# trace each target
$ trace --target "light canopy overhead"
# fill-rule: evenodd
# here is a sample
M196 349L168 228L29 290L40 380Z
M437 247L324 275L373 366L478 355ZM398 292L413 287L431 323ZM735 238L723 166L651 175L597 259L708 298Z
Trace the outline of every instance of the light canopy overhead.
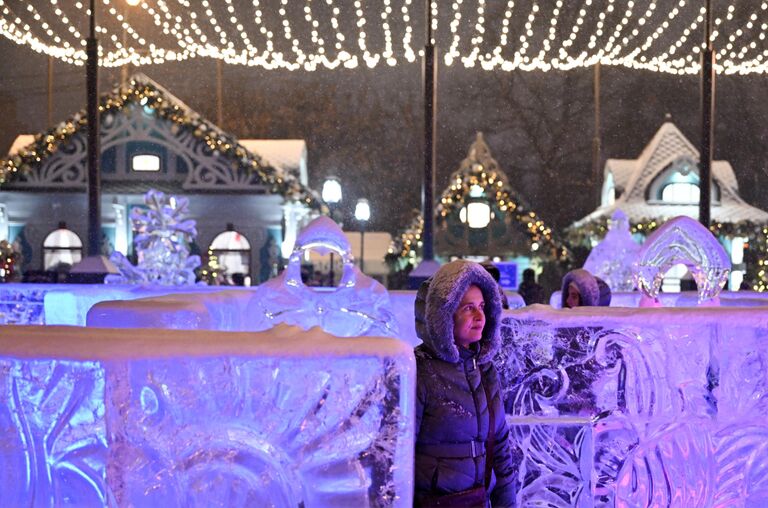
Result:
M290 70L389 65L417 62L424 39L424 3L420 0L199 0L138 0L130 0L97 0L97 34L101 47L102 66L145 65L203 57L219 59L231 64ZM600 64L679 74L698 73L705 18L704 1L678 0L505 0L444 0L431 2L433 36L445 64L492 70L564 70ZM20 0L0 0L0 34L13 41L78 66L85 62L85 36L88 13L87 1L51 0L32 3ZM727 0L713 3L711 39L716 49L717 71L724 74L768 72L768 2Z

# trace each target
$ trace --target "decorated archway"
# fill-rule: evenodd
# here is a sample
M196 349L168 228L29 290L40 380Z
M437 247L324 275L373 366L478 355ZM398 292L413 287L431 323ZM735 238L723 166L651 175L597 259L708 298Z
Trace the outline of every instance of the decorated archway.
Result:
M531 209L510 185L506 175L492 155L481 132L469 149L468 155L449 179L449 185L444 189L435 209L435 223L436 251L439 256L446 258L457 256L511 257L516 256L537 257L550 261L554 260L565 261L570 257L570 252L541 217ZM391 262L400 269L409 264L416 264L421 257L421 236L423 228L423 217L415 211L411 222L394 240L389 253Z

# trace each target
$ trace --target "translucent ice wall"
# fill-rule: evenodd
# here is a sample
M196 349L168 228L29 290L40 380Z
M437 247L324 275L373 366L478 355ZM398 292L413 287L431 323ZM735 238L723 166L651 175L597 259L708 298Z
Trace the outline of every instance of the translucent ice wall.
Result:
M539 307L505 313L502 326L503 348L498 358L508 419L520 458L518 499L521 506L567 507L572 506L673 507L768 506L768 308L617 309L593 308L558 310Z
M316 329L305 331L284 325L264 333L233 333L161 330L109 330L90 328L5 326L0 331L0 506L205 506L307 506L412 506L414 361L411 350L400 341L385 338L348 340L333 338Z

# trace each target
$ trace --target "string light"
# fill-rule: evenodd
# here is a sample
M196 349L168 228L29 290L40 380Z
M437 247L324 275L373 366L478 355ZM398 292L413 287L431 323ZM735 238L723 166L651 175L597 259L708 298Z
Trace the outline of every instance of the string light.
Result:
M133 8L122 0L100 0L97 30L101 46L100 64L109 68L129 64L139 66L200 57L220 59L230 64L289 70L388 65L417 61L417 52L412 48L414 32L423 26L423 16L415 15L414 0L262 0L213 2L209 0L141 1ZM446 65L480 66L487 70L564 70L601 64L677 74L698 74L704 12L698 1L675 0L670 10L660 10L656 0L592 0L572 1L508 0L502 3L485 0L429 1L433 42L440 48ZM86 60L83 31L89 13L84 1L27 3L21 0L0 0L0 33L7 39L68 63L82 65ZM716 72L725 74L768 73L767 2L716 2L711 42L716 43ZM563 26L563 20L570 20L571 26Z

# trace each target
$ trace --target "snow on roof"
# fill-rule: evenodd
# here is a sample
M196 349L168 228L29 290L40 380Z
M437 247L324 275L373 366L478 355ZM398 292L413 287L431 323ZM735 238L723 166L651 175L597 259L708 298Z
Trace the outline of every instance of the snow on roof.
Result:
M664 220L680 215L698 217L698 205L678 205L646 201L647 188L653 183L654 179L672 163L682 158L687 158L698 165L699 152L672 122L666 121L656 133L637 159L607 159L605 166L604 177L612 173L615 186L622 193L612 205L600 207L585 217L573 223L570 228L576 229L590 222L609 218L616 209L621 209L633 223L655 218ZM728 161L712 161L712 177L720 189L720 203L713 202L711 208L711 217L713 221L728 223L747 221L762 223L768 222L768 213L748 204L739 196L738 185L733 168Z
M283 140L265 139L239 139L240 144L250 151L258 155L267 164L284 171L291 172L297 176L304 185L307 185L308 180L307 171L307 151L306 142L301 139L287 139Z
M14 140L8 152L8 157L15 155L22 149L28 146L34 142L34 134L19 134Z

